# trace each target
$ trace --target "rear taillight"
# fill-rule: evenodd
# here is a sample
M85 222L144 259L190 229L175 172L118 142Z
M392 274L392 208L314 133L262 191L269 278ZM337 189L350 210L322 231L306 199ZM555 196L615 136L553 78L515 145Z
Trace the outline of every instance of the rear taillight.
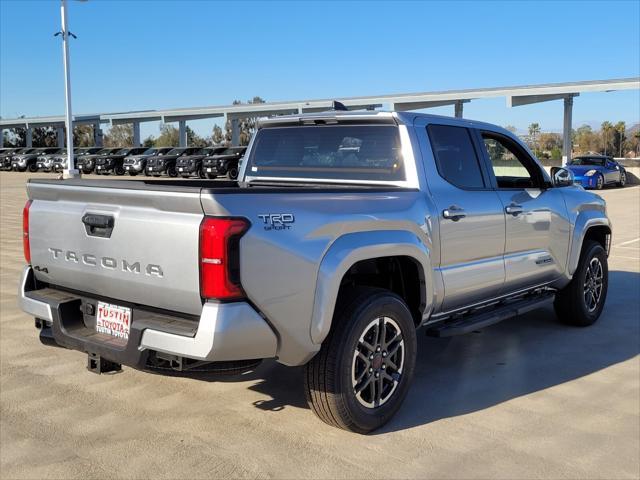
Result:
M23 247L25 260L29 265L31 262L30 248L29 231L29 210L33 200L27 200L23 210Z
M231 300L242 298L244 293L240 284L239 240L249 227L249 222L241 219L205 217L200 226L200 286L201 296L206 299Z

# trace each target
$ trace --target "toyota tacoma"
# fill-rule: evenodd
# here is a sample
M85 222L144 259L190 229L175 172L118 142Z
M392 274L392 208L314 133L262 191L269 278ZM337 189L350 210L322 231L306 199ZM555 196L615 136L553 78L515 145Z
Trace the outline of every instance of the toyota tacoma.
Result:
M23 242L26 261L18 298L23 310L33 317L43 343L85 352L91 372L119 370L122 365L186 370L204 365L237 371L255 366L261 359L275 359L286 366L304 366L304 387L309 406L325 423L364 434L381 426L396 413L411 386L417 354L416 330L422 326L427 335L446 337L474 331L552 303L560 321L580 328L594 323L602 313L607 293L611 226L603 199L575 184L566 169L549 176L524 144L508 130L486 123L406 112L330 112L277 117L261 121L248 149L238 182L198 180L130 181L32 179L27 183L28 200L23 211Z

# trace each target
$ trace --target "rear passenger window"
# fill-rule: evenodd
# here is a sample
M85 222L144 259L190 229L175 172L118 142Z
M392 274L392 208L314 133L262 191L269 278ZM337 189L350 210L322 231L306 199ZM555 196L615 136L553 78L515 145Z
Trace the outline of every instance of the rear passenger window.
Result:
M475 149L469 132L467 128L442 125L431 125L427 128L438 171L442 177L455 186L462 188L484 188L485 186Z

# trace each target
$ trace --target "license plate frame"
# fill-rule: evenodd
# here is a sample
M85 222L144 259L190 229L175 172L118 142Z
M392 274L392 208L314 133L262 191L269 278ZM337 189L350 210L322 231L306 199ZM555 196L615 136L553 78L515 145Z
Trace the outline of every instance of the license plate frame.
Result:
M96 317L95 332L105 334L121 340L128 341L130 333L131 321L131 308L106 302L98 301L96 309Z

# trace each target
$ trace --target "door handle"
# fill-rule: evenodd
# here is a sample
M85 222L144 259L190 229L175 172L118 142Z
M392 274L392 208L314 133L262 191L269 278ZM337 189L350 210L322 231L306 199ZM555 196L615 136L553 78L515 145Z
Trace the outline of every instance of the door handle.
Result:
M442 211L443 218L448 219L453 221L457 221L462 218L466 217L466 214L462 208L461 208L454 205Z
M516 216L522 213L523 213L523 207L519 205L513 204L506 207L505 208L505 212L514 216Z

